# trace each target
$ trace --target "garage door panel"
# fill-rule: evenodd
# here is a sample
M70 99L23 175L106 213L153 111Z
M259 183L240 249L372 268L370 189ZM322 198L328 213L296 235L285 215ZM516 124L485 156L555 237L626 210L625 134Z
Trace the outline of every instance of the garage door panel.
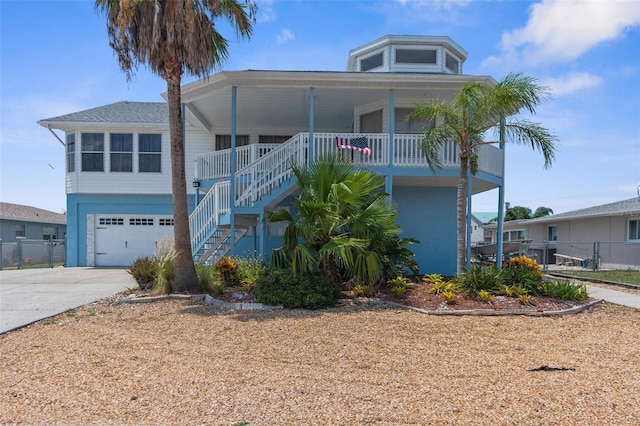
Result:
M173 239L173 220L168 216L117 215L99 216L96 221L95 238L95 260L96 266L129 266L136 258L155 255L157 247L165 241Z

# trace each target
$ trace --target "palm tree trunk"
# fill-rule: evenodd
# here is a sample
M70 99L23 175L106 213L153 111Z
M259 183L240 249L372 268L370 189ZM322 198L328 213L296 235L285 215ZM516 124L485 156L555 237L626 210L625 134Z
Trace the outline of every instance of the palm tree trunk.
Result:
M192 254L190 237L185 166L182 113L181 108L181 70L177 75L169 71L166 75L168 99L171 148L171 164L174 224L174 244L178 253L174 266L175 277L173 286L173 290L177 292L195 292L197 288L197 279Z
M466 236L466 227L468 175L469 160L468 156L461 156L460 161L460 175L457 187L457 206L456 217L457 231L456 250L456 266L457 274L461 274L465 272Z

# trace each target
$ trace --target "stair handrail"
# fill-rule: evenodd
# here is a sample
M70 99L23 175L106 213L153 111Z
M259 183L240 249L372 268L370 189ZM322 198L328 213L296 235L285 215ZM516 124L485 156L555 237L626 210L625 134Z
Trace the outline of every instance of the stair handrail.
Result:
M235 177L236 196L234 201L236 206L248 206L281 185L283 181L289 179L292 173L291 164L307 164L307 150L309 133L299 133L290 139L260 158L255 162L236 172Z
M199 250L219 224L220 216L230 212L230 181L226 180L214 184L189 216L189 221L192 250L194 254Z

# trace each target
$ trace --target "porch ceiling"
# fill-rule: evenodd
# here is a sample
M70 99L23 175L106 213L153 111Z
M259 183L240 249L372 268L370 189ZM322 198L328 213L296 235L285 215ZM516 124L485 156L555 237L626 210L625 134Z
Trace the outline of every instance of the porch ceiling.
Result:
M241 71L221 74L183 87L183 101L186 106L186 119L192 126L209 131L228 131L231 127L231 104L232 86L236 86L236 124L238 129L262 127L272 129L288 129L295 128L305 132L309 127L310 87L314 87L314 130L319 131L344 131L352 128L355 108L369 105L383 107L389 104L389 89L394 88L395 105L399 107L410 107L421 101L429 101L451 98L464 82L471 80L485 80L490 78L459 75L403 74L391 73L284 72L283 72Z

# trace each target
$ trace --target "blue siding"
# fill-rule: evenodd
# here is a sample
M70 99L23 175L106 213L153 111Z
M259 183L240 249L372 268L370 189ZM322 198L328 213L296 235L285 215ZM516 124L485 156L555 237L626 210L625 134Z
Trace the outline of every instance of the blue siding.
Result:
M67 198L68 231L67 236L67 267L87 266L86 254L87 250L87 224L86 215L91 214L138 214L161 215L173 215L172 195L119 195L69 194ZM194 197L189 195L189 211L193 211Z
M397 205L398 211L397 221L403 230L403 237L417 238L420 242L409 247L415 254L422 274L437 273L447 276L452 276L456 274L456 187L393 187L393 198Z

